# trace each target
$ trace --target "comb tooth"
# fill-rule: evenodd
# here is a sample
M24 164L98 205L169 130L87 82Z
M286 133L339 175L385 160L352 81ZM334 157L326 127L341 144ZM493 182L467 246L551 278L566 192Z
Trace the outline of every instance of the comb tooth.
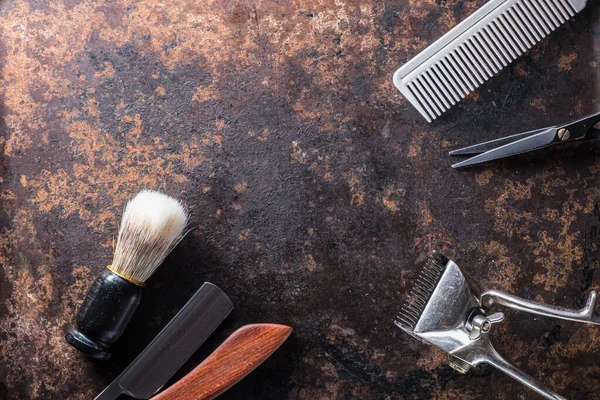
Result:
M571 17L574 16L577 12L577 11L568 0L561 0L561 2L568 11L568 12Z
M469 40L474 48L476 53L481 60L487 72L490 77L496 74L499 70L497 67L495 58L493 56L485 47L485 46L480 39L478 34L474 34Z
M430 284L426 283L424 283L419 279L416 280L417 284L410 293L409 296L409 301L413 300L413 297L420 296L425 299L425 302L427 299L427 294L430 289L431 291Z
M432 274L425 276L422 275L416 280L425 286L423 287L427 287L427 289L432 290L434 289L436 284L437 284L437 277Z
M441 98L447 109L449 109L455 102L451 94L449 93L445 83L440 78L437 73L435 69L435 65L430 69L424 73L430 78L432 84L436 86L436 92Z
M421 285L422 287L422 291L418 292L418 297L419 295L421 299L420 301L420 305L422 306L426 305L427 302L429 298L429 294L434 290L430 287L428 286L423 286L423 283L419 281L416 281L416 285ZM415 300L415 294L414 292L408 295L407 302L417 305L418 304Z
M545 31L546 29L547 34L551 33L555 28L552 22L549 18L545 13L542 8L537 1L538 0L529 0L528 2L530 5L534 10L534 14L538 16L541 20L543 20Z
M543 38L544 34L536 19L532 16L528 9L525 7L524 3L516 3L515 10L517 14L521 19L524 25L527 25L530 31L534 37L534 42L537 43Z
M485 81L479 74L475 66L473 61L468 58L466 54L464 44L456 48L456 53L461 59L466 67L466 71L468 71L470 77L476 77L472 80L476 88Z
M525 24L527 24L530 30L533 34L535 38L536 42L538 42L546 35L544 30L541 25L536 15L532 14L528 6L527 5L527 1L523 1L522 3L517 3L516 8Z
M499 72L503 67L502 63L496 56L494 51L495 49L493 45L489 43L487 38L485 37L485 33L484 34L482 30L475 35L474 36L476 43L478 43L485 54L491 60L490 64L495 74Z
M437 284L437 280L439 276L439 275L444 269L445 268L441 268L432 266L433 267L428 268L427 273L430 280L434 282L434 284Z
M550 34L552 30L550 26L543 16L541 12L537 7L534 0L526 0L522 2L524 5L539 24L543 31L542 36L544 37Z
M436 104L443 113L449 106L442 97L441 93L440 93L435 84L431 81L428 75L426 70L421 76L423 84L425 87L429 88L429 93L433 96L431 96L434 100Z
M495 75L498 71L494 62L492 59L493 57L488 54L486 50L484 50L484 44L483 46L475 33L469 40L470 43L473 49L473 52L481 62L490 78Z
M538 41L537 36L534 32L536 31L531 25L531 24L525 17L518 6L518 2L508 10L510 16L519 28L526 38L531 47L535 45Z
M458 49L456 49L448 54L448 55L453 62L455 69L469 89L469 93L473 91L477 87L477 83L471 77L468 69L466 68L461 59L458 55Z
M570 17L570 16L567 11L563 8L563 5L559 2L561 1L554 0L550 0L551 7L553 4L553 10L558 15L556 16L560 15L561 22L563 23L567 21Z
M454 85L460 88L459 93L461 93L461 98L463 98L470 93L463 81L458 75L458 74L455 70L451 65L447 59L447 57L445 57L440 60L440 63L444 70L452 76L453 80L450 81L454 83Z
M416 90L420 93L426 108L433 117L433 118L437 118L440 114L441 115L429 97L429 96L425 90L423 89L423 85L421 85L421 83L418 78L413 81L413 85Z
M431 275L433 270L435 268L429 265L425 265L421 270L418 276L418 278L430 276Z
M527 39L530 44L530 48L534 47L540 40L538 37L538 33L533 23L527 19L527 18L520 7L518 2L510 10L511 16L520 29Z
M522 44L518 43L514 36L514 34L511 30L507 28L504 22L500 17L496 21L500 31L504 36L508 44L513 51L513 61L518 57L520 53L526 51L526 48Z
M407 323L408 324L412 325L414 324L414 320L411 318L407 318L403 312L402 310L401 310L396 317L396 320L399 320Z
M440 117L441 113L436 104L432 99L429 91L425 90L426 86L424 86L421 80L421 77L418 77L414 82L416 87L419 89L427 102L436 115Z
M455 100L454 104L459 101L464 96L459 88L443 65L441 59L433 68L436 73L441 79Z
M448 99L453 106L456 102L460 101L460 97L459 93L450 83L445 75L441 69L441 64L439 63L432 66L432 71L440 82L441 82L444 88L445 94Z
M424 92L421 86L418 81L419 80L414 80L412 83L412 87L415 92L417 92L422 103L422 104L432 118L435 119L437 116L433 109L432 108L428 100L427 94L425 93Z
M511 61L510 57L506 50L497 37L491 29L491 25L490 25L482 30L484 39L493 47L502 63L503 67L507 66Z
M507 59L509 63L513 61L516 57L513 48L509 43L506 38L505 34L503 33L503 29L495 20L489 25L490 31L494 37L498 39L499 42L505 51L507 55Z
M476 88L486 80L481 76L478 68L475 61L471 58L466 49L466 42L457 48L456 53L461 59L466 67L467 67L469 76L475 77L476 81L472 80Z
M418 88L414 87L412 83L408 83L406 87L422 108L427 118L432 120L436 118L432 111L430 109L426 102L423 99L420 93L417 89Z
M506 39L508 44L513 50L513 59L517 58L520 53L526 51L526 48L519 43L518 41L509 27L508 29L502 14L495 21L499 29Z
M414 327L418 321L419 320L412 317L410 317L403 315L399 315L399 319L402 321L406 322L411 328L415 328Z
M567 20L575 16L576 12L569 3L569 1L563 0L559 0L559 2L568 15Z
M546 0L544 1L550 11L551 12L552 12L559 24L559 26L565 22L569 18L565 16L564 16L560 9L559 9L553 1L554 0Z
M538 3L545 14L551 21L553 26L553 30L558 27L560 26L560 24L556 17L548 7L546 1L542 0L533 0Z
M492 76L492 74L487 67L484 61L479 56L477 51L475 50L471 41L468 40L463 43L464 48L463 49L465 53L485 81Z
M558 1L565 11L567 15L567 20L574 16L576 13L575 11L569 3L569 2L564 0L560 0Z
M413 330L416 323L416 321L403 318L399 316L398 318L398 322L402 325L404 325L408 327L412 330Z
M409 316L410 312L410 311L414 309L414 306L410 297L410 294L405 301L402 308Z
M531 35L525 25L521 20L515 10L514 6L507 10L507 19L511 21L522 41L526 44L527 48L531 48L536 42Z
M432 120L436 118L435 114L433 112L429 107L427 103L424 100L420 92L416 86L414 86L412 82L408 84L407 83L407 88L412 95L416 98L418 102L421 106L428 118Z
M511 40L511 43L516 50L517 58L520 53L526 52L528 48L521 41L519 37L511 23L507 19L506 15L503 14L498 17L498 21L503 27L508 34L509 40Z

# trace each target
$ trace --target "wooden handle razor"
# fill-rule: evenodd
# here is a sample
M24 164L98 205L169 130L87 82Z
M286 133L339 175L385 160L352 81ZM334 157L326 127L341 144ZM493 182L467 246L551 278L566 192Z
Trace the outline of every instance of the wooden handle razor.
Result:
M268 358L288 337L292 333L292 328L288 326L275 324L254 324L244 326L233 333L211 354L193 370L183 378L162 392L155 396L150 400L206 400L213 399L227 390L246 376Z

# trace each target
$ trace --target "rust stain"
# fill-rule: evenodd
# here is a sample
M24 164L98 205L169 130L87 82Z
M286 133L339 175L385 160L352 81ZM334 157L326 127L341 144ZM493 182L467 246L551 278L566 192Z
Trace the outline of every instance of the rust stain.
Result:
M295 327L294 337L262 367L227 393L228 398L288 398L475 399L496 394L499 399L535 398L517 384L492 373L461 377L449 370L444 354L412 340L390 324L416 270L429 251L437 247L459 258L482 283L545 301L576 303L581 292L598 288L598 160L594 148L581 145L516 158L464 173L451 170L447 149L491 139L527 126L543 126L594 110L598 46L594 13L584 13L550 39L531 49L512 69L497 76L434 124L426 124L393 85L391 76L397 68L486 2L401 0L396 2L303 0L296 2L146 1L18 0L0 4L0 110L2 114L0 198L0 397L20 399L90 399L118 374L196 287L207 279L221 285L241 308L214 340L222 340L233 326L254 321L284 322ZM124 202L142 188L157 188L182 199L190 209L195 228L148 285L148 292L127 336L123 356L99 368L66 345L62 337L93 278L109 262ZM538 321L527 328L527 340L509 335L517 322L504 324L498 341L507 357L530 371L544 371L544 382L562 392L591 397L600 391L599 369L591 359L600 337L594 328ZM577 380L586 375L585 387Z
M571 71L573 62L577 59L577 53L573 52L571 52L566 54L562 54L558 62L558 67L559 71Z
M531 104L533 107L542 111L546 111L546 108L544 104L544 99L542 98L537 98L536 100L535 98Z
M482 186L489 184L492 177L493 177L493 173L491 170L487 170L476 174L476 180L479 185Z
M246 191L248 185L247 182L243 182L236 184L234 187L235 191L239 193L242 193Z
M406 190L403 188L397 187L394 185L389 186L391 187L386 188L381 200L383 204L390 212L395 213L401 209L401 205L404 201L404 197L406 196Z

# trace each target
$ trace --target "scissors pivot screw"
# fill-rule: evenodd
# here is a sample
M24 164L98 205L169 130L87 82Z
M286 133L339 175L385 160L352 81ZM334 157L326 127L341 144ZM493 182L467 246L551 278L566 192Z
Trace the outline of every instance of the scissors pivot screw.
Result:
M560 140L567 140L570 138L570 134L569 130L565 129L566 128L561 128L558 132L558 136Z

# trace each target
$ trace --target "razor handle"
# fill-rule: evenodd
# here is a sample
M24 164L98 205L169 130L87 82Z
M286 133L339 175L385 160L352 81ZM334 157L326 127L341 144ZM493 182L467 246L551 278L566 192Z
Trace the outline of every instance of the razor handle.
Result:
M71 345L92 359L101 360L108 360L111 355L109 351L110 345L116 341L123 333L140 302L142 291L142 287L126 280L111 271L107 268L97 277L90 287L76 317L76 327L69 329L65 335L66 341Z
M242 327L229 336L221 345L200 364L183 378L149 400L211 400L223 393L246 376L261 364L284 343L292 331L292 327L276 324L250 324Z

